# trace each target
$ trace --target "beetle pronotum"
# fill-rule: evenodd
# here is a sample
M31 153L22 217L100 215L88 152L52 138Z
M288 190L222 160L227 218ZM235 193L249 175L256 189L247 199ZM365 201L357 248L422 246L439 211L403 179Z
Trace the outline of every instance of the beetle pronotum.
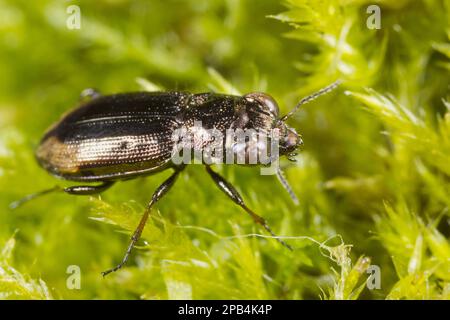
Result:
M286 125L286 120L294 114L300 106L336 88L340 82L336 82L301 100L287 115L280 117L277 103L269 95L259 92L236 96L208 93L193 94L182 92L146 92L118 94L103 96L91 90L84 91L90 99L66 115L46 132L36 151L36 157L40 165L56 177L79 182L100 182L96 185L80 185L62 188L58 186L25 197L11 204L14 208L29 200L48 193L58 191L76 195L89 195L101 193L110 187L117 181L155 173L169 168L174 170L171 176L160 185L154 193L133 235L122 260L117 266L102 273L106 275L121 268L127 261L132 249L140 237L152 208L169 191L186 164L175 164L172 160L173 152L176 142L173 138L173 132L181 127L194 128L194 123L200 122L202 129L212 129L224 133L229 129L255 130L262 133L277 129L278 135L279 156L285 155L290 158L303 141L295 130ZM204 163L207 172L219 188L283 245L291 250L289 245L274 234L264 219L249 208L240 195L232 185L212 169L209 163ZM249 151L266 152L267 147L250 140L243 141L243 146L237 146L246 159ZM279 179L294 201L298 201L278 166L276 173ZM194 144L194 148L205 149L205 143Z

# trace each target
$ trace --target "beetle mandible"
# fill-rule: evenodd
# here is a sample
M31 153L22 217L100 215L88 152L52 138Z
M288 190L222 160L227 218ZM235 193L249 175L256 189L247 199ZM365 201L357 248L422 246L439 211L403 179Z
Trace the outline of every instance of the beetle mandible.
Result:
M206 93L193 94L184 92L143 92L108 95L103 96L92 90L84 91L89 99L63 117L46 132L36 151L36 157L39 164L50 173L59 178L79 182L97 182L97 185L86 184L62 188L58 186L28 196L10 205L15 208L27 201L50 192L59 191L75 195L91 195L100 193L111 187L115 182L152 174L171 168L174 172L154 192L138 225L132 236L122 261L115 267L102 273L104 276L121 268L127 261L134 246L139 239L153 207L171 188L186 164L176 164L172 161L173 151L176 141L172 138L174 131L182 127L192 129L194 124L200 121L202 129L213 129L225 134L227 129L253 129L259 132L267 132L276 129L279 134L278 144L280 156L285 155L291 160L297 148L302 144L302 140L295 130L286 125L286 120L294 114L300 106L339 86L340 80L303 99L285 116L280 117L277 103L272 97L264 93L256 92L240 96ZM209 163L204 163L207 172L216 184L229 198L243 209L260 225L284 246L292 250L290 246L274 234L264 219L249 208L235 188L221 176L212 169ZM294 201L298 201L278 166L276 171L277 176ZM255 149L259 152L261 147L252 140L246 140L241 148L244 153ZM205 148L204 143L196 148Z

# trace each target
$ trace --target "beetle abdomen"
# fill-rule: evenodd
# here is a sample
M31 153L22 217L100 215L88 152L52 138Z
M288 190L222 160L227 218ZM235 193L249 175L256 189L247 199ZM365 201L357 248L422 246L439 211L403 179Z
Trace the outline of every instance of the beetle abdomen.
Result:
M135 93L104 96L93 100L76 109L64 117L57 125L50 129L44 137L36 152L37 159L42 166L53 174L70 180L99 180L127 178L131 176L163 169L169 164L173 146L172 133L179 125L176 118L183 110L190 95L182 93Z

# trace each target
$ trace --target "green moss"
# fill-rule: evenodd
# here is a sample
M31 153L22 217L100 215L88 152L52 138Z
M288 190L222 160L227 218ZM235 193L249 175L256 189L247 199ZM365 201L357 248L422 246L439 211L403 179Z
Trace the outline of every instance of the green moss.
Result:
M68 2L46 0L37 2L0 0L0 275L0 298L43 299L139 299L231 299L450 299L450 249L449 234L450 177L449 36L450 8L445 0L397 1L332 0L246 1L71 1L81 8L81 30L66 29ZM103 279L99 273L120 262L129 238L154 190L170 172L119 183L99 197L76 197L60 194L45 196L11 212L7 204L25 195L57 184L70 185L67 181L57 181L37 166L32 153L45 129L77 103L79 94L85 87L95 87L106 93L158 89L241 93L266 90L278 100L284 114L302 97L340 78L344 81L340 89L305 106L289 123L302 133L305 144L296 164L281 162L301 204L295 207L274 176L261 176L258 169L229 166L216 168L242 192L250 207L267 219L272 228L295 248L290 253L256 226L251 219L216 188L201 166L189 166L168 196L158 204L127 267ZM381 30L368 30L366 7L374 2L381 7ZM380 267L381 288L371 290L365 285L372 264ZM68 269L73 264L81 269L80 289L70 290Z

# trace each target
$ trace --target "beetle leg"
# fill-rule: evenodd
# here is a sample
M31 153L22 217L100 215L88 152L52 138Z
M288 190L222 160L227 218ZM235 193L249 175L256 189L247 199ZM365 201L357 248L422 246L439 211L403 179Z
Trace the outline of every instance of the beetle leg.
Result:
M121 262L115 267L106 271L102 272L102 275L105 276L110 273L116 271L122 267L127 262L133 248L137 242L140 238L143 230L147 221L152 208L154 204L164 196L170 189L174 184L178 176L182 169L178 169L166 180L161 184L153 194L151 200L148 204L146 209L137 227L132 236L124 256Z
M8 206L12 209L15 209L20 206L27 202L36 198L56 191L61 192L65 192L69 194L76 195L91 195L103 192L115 183L112 181L106 181L101 184L96 186L91 186L87 185L83 186L75 186L63 188L59 186L55 186L52 188L48 189L28 195L19 200L13 202Z
M221 176L210 168L210 166L205 166L208 173L212 178L221 191L222 191L229 197L237 204L245 210L253 219L256 223L260 225L269 233L279 242L284 246L290 250L293 248L277 236L274 233L268 225L265 219L258 215L249 208L245 204L241 196L233 186Z
M92 99L93 99L97 98L101 96L100 92L93 88L85 88L80 94L80 98L83 100L87 98Z

